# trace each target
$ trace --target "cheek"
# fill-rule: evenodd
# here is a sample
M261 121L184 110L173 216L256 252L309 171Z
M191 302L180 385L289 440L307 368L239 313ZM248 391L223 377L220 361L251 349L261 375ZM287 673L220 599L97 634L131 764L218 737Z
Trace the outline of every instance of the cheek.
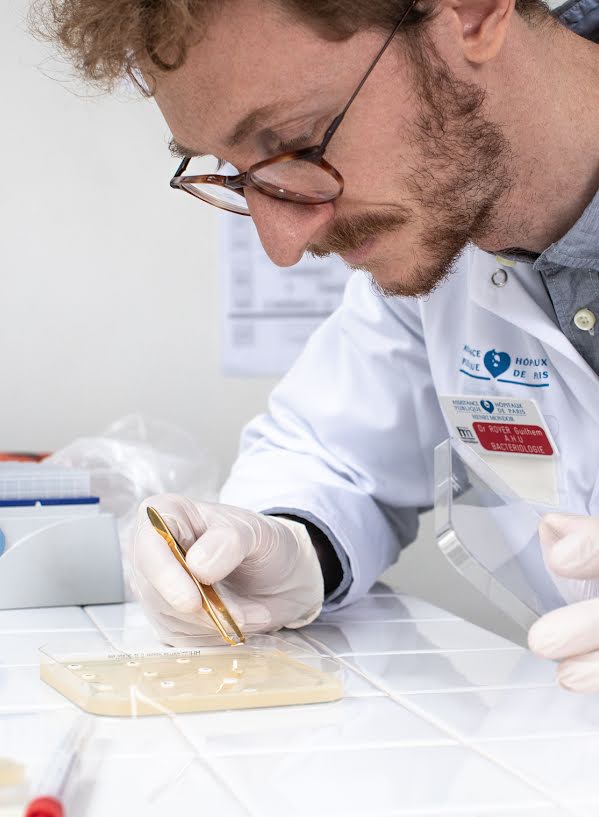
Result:
M325 157L342 174L344 181L344 193L341 201L345 204L398 204L406 199L402 183L422 162L414 146L414 139L410 136L407 114L396 112L394 121L391 111L381 116L382 126L376 128L374 117L363 123L361 131L358 124L346 140L337 146L333 142Z
M403 199L401 179L405 172L400 151L393 153L385 146L380 145L378 151L376 146L359 151L355 155L336 166L344 180L344 191L339 203L344 207L367 205L392 205L400 203Z

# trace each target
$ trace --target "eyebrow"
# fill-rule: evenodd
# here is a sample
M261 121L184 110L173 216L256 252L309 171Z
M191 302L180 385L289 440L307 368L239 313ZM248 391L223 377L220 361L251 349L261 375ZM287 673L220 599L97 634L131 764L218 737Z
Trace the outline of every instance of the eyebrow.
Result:
M282 103L273 103L255 109L241 119L234 128L224 140L224 145L229 148L237 147L241 144L264 123L280 112L280 110L287 106ZM180 158L195 157L206 155L202 151L184 146L172 137L169 142L169 150L172 156Z
M284 106L280 103L274 103L256 108L242 119L225 139L225 145L230 148L236 147L243 143L260 125L269 120L279 112Z
M168 148L171 155L176 158L190 158L205 155L201 152L184 146L178 142L174 138L170 138L168 145Z

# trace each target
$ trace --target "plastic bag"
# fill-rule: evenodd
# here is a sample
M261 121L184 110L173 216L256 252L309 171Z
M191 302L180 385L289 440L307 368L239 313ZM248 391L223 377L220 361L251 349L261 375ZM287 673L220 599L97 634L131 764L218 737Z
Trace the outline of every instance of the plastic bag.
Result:
M91 488L93 495L99 496L104 510L111 512L117 518L121 550L124 556L131 553L138 507L147 496L168 492L183 494L195 500L216 501L220 478L219 469L195 437L175 426L161 420L145 418L140 415L129 415L114 422L98 436L81 437L46 458L45 462L87 470L91 476ZM127 565L127 558L124 558L127 586L132 587Z

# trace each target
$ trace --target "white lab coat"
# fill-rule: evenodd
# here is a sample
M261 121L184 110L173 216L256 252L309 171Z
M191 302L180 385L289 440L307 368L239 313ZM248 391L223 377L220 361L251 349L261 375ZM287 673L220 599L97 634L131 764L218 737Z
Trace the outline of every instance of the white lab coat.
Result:
M268 413L257 418L244 430L240 455L222 492L222 501L265 512L290 512L317 522L347 554L352 581L343 604L362 596L416 534L418 510L433 503L433 448L451 433L438 402L439 394L492 395L536 399L560 451L562 475L568 488L567 509L578 513L599 514L599 378L561 332L541 278L526 262L507 267L508 283L500 288L491 279L499 264L494 256L469 246L458 262L457 271L426 299L386 299L374 293L364 273L356 273L349 281L342 305L313 335L299 359L272 394ZM491 350L501 353L499 369L488 370L483 357Z

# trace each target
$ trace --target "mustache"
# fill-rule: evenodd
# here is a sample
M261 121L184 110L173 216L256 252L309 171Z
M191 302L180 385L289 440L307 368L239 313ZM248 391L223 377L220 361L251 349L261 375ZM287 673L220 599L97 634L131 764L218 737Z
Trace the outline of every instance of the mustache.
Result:
M386 232L391 232L404 225L409 221L408 216L394 211L386 211L374 213L366 213L358 216L341 218L336 221L324 241L318 244L307 245L306 252L313 257L323 258L333 254L339 255L357 249L367 240Z

